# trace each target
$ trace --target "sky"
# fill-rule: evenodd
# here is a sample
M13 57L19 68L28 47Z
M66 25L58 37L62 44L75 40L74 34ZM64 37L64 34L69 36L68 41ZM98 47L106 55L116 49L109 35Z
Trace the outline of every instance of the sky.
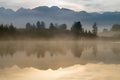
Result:
M0 0L0 7L10 8L11 9L16 10L22 7L25 8L30 8L30 9L35 7L42 6L49 6L49 7L53 6L57 6L61 8L68 8L76 11L80 11L84 10L90 12L100 12L104 11L102 12L107 11L120 11L120 6L119 8L120 2L120 0Z

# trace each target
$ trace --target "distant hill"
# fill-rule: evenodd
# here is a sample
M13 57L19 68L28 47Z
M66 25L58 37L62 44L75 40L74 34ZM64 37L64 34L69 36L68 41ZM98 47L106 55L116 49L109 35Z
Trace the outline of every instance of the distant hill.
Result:
M14 11L11 9L6 9L2 7L0 9L0 24L8 24L13 23L15 26L20 27L25 27L25 24L28 22L34 23L38 21L38 20L40 21L44 21L48 24L45 24L48 26L50 22L59 23L57 24L63 23L65 23L69 26L67 27L71 27L71 25L72 25L74 21L78 21L80 20L83 26L87 27L91 27L95 21L96 23L97 21L98 26L103 27L111 27L112 25L117 23L120 24L120 12L106 12L102 13L94 12L90 13L85 11L81 11L77 12L69 9L64 8L60 8L56 6L49 7L45 6L39 6L41 7L36 7L32 9L29 9L21 8L16 11Z

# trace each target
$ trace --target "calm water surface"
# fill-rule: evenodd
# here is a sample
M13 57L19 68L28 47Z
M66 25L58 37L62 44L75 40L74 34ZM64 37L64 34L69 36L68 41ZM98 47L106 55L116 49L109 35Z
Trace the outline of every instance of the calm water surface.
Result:
M100 80L100 79L104 80L108 80L108 78L108 77L112 77L109 80L118 80L120 79L118 69L120 72L120 43L118 42L103 42L89 41L91 42L85 41L1 41L0 44L0 80L27 80L25 79L33 80L33 78L36 78L36 80L44 79L45 80L77 80L75 79L84 80ZM47 78L42 75L48 75L48 78ZM98 71L102 74L101 75L97 73ZM31 76L31 71L32 71L32 74L35 74ZM108 74L106 76L102 75L104 74ZM12 75L16 73L18 75ZM29 77L27 76L30 76L32 77L31 78ZM65 74L66 76L66 77L64 76ZM22 79L20 78L23 77ZM98 77L99 79L96 78ZM24 77L23 75L24 73Z
M33 67L41 69L47 69L51 68L53 69L57 69L60 67L64 67L71 66L76 64L80 64L84 65L88 63L97 63L102 62L108 64L119 64L120 62L120 43L106 42L69 42L54 41L46 42L47 41L41 42L34 42L30 41L18 42L11 41L7 42L0 42L0 66L1 68L8 67L15 65L17 65L21 67Z

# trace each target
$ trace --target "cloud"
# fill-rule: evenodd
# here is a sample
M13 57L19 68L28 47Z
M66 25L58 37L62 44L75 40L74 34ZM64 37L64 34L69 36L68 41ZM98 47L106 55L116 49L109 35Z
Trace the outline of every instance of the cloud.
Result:
M120 11L120 7L119 6L120 0L110 0L112 1L108 0L0 0L0 7L2 7L11 8L15 10L21 7L32 8L36 7L37 6L56 6L68 8L79 11L81 10L92 11L92 12L97 11Z
M120 7L118 7L120 2L120 0L116 0L112 1L108 0L76 0L78 1L72 0L66 0L66 3L72 3L77 5L79 6L77 7L82 6L83 9L89 11L120 11ZM75 7L75 9L81 9L76 7ZM74 7L74 6L73 5L73 7Z

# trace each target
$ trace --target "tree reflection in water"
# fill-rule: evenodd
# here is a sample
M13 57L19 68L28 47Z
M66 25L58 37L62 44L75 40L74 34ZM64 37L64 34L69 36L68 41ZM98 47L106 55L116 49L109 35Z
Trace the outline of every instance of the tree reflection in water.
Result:
M120 55L120 44L113 44L111 48L113 53L118 56Z
M79 42L33 42L21 42L17 43L15 42L9 43L3 42L5 43L0 43L0 56L3 58L0 58L1 63L0 66L1 67L16 65L20 66L21 67L29 67L27 66L32 67L30 66L42 69L49 69L47 68L57 69L61 67L71 66L72 65L79 64L96 63L102 62L107 63L120 63L120 59L118 55L120 54L120 45L116 44L113 45L111 44L108 45L107 43L104 45L100 43L90 42L81 42L77 41ZM114 54L116 55L118 56L114 56ZM104 48L105 46L105 50Z
M94 43L82 43L76 42L74 43L62 43L64 44L58 43L42 43L30 45L26 44L27 45L23 44L24 45L20 44L16 45L16 43L12 43L4 44L0 45L0 56L5 56L9 55L13 56L16 52L21 51L25 51L27 56L29 57L30 56L34 55L38 58L44 58L46 54L50 54L51 58L52 57L59 55L64 55L62 56L66 55L69 50L70 50L74 57L79 58L81 57L83 52L87 49L91 49L92 47L93 55L96 56L97 52L97 45Z

